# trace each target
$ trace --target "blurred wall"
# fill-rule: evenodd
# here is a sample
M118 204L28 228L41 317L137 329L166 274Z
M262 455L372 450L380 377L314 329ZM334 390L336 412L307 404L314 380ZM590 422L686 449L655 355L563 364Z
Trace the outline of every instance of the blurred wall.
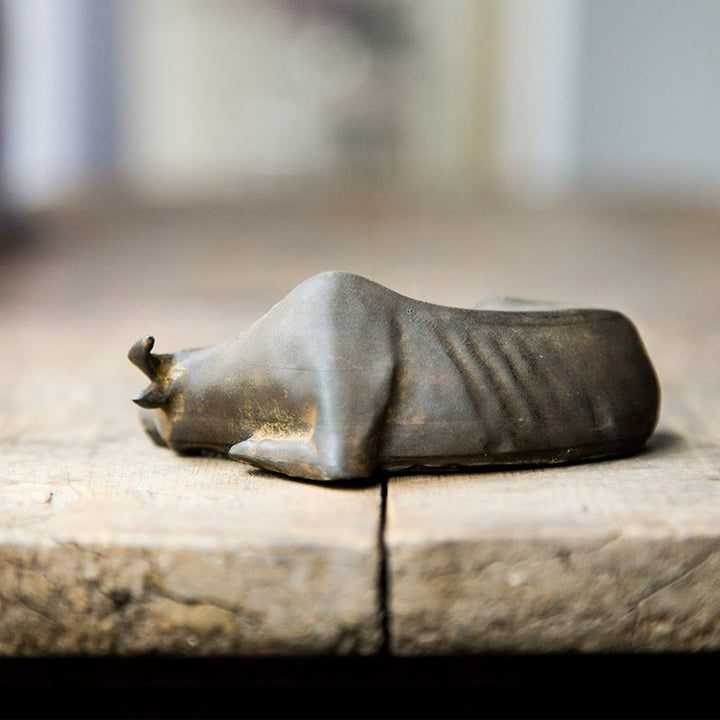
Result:
M265 0L0 0L3 28L2 174L7 197L22 205L43 205L109 181L150 196L234 198L260 183L328 182L401 184L422 187L486 187L547 200L608 183L628 193L685 192L696 187L707 196L720 199L720 85L717 81L720 4L715 0Z
M367 0L195 2L172 0L134 0L124 3L126 111L124 119L128 130L124 169L128 176L153 192L213 191L227 194L239 191L253 178L341 178L345 180L448 179L468 171L475 99L479 6L474 0Z
M578 173L584 181L624 187L640 184L649 191L664 192L681 190L718 193L720 186L720 3L716 0L652 0L604 0L584 3L581 31L580 60L583 72L578 112Z
M95 178L113 174L117 164L117 109L121 99L118 94L114 3L104 0L3 0L0 9L3 27L2 42L3 73L2 82L2 175L7 202L34 205L54 200Z
M498 14L493 32L497 36L496 51L492 59L492 74L496 78L492 95L491 150L489 158L492 165L492 180L507 192L540 199L561 196L573 188L576 169L575 158L578 150L577 121L577 105L583 69L580 65L580 30L585 4L579 0L497 0Z

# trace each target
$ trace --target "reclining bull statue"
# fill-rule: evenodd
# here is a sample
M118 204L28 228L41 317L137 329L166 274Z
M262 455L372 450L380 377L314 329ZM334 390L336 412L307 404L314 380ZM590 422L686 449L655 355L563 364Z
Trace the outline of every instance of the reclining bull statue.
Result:
M657 378L636 329L624 315L610 310L562 309L503 302L473 309L447 307L410 299L362 277L344 272L325 272L302 282L246 331L219 345L167 354L153 354L154 337L144 336L130 349L129 358L152 382L133 399L143 410L143 423L153 440L180 453L214 452L264 469L313 480L365 478L377 471L430 471L480 468L484 466L556 464L628 454L640 448L654 431L660 406Z

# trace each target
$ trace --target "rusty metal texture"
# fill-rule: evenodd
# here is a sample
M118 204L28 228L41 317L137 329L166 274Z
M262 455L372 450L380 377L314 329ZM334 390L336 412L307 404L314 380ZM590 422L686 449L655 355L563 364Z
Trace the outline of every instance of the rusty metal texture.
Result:
M150 378L150 385L132 399L142 408L142 422L153 441L181 453L215 452L264 469L311 480L366 478L378 471L400 472L480 469L489 466L558 464L628 454L640 448L652 434L658 420L660 393L657 378L635 326L622 314L609 310L562 309L513 301L469 309L440 306L405 297L358 275L329 271L306 279L245 332L218 346L153 355L154 337L144 336L131 348L128 358Z

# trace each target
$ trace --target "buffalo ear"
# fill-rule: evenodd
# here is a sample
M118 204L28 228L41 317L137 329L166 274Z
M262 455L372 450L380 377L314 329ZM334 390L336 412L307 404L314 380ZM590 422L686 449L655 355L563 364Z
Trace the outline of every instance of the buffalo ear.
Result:
M151 384L131 399L142 408L152 409L161 407L166 402L167 398L167 394L154 385Z

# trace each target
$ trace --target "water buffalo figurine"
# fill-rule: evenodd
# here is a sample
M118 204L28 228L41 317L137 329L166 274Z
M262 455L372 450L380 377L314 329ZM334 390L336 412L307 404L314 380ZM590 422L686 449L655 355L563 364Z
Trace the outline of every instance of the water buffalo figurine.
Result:
M213 452L265 469L312 480L365 478L377 471L431 471L501 465L554 464L627 454L640 448L654 431L660 406L657 378L636 329L624 315L610 310L557 309L501 303L478 310L448 307L410 299L362 277L344 272L326 272L305 280L241 335L215 346L166 354L152 354L154 339L146 335L131 348L128 358L148 376L152 384L132 399L142 408L145 428L156 442L180 453Z

